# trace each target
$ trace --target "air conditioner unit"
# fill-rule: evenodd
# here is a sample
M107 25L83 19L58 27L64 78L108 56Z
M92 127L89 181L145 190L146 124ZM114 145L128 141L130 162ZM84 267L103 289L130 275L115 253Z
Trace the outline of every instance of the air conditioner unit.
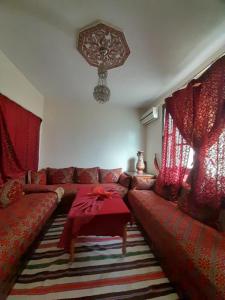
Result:
M150 109L145 113L144 113L140 119L140 120L143 125L147 125L154 121L155 120L157 120L159 116L158 107L153 107Z

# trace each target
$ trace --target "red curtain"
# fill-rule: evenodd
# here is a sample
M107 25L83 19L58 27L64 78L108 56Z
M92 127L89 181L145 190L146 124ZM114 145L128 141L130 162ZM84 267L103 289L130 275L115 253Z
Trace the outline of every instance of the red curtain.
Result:
M225 195L225 57L223 57L215 63L197 80L190 82L187 87L174 93L173 96L166 100L166 108L172 117L181 134L188 144L194 148L195 154L194 166L193 166L191 179L192 201L200 206L204 205L216 209L220 206L221 200Z
M156 185L156 188L159 193L172 200L176 199L183 182L184 177L186 173L189 155L190 147L182 136L175 123L167 109L166 111L164 129L164 136L162 162L162 166L160 170Z
M35 170L38 168L39 147L39 135L41 119L4 96L0 94L0 141L1 139L0 148L0 176L5 180L8 178L14 178L19 176L28 169Z

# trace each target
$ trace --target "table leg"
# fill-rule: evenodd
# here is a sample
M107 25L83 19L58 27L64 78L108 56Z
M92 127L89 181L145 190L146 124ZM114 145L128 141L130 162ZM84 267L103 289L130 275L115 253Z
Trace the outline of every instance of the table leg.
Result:
M73 262L74 260L74 253L75 243L75 239L72 239L70 245L70 261Z
M135 223L135 218L133 214L131 214L130 224L132 227Z
M122 250L122 254L125 255L126 255L126 245L127 235L126 226L125 224L123 231L123 237Z

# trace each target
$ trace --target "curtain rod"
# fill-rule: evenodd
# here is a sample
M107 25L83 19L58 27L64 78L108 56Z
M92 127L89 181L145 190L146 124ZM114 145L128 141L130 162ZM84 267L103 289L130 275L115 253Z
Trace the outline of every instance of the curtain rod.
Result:
M223 52L223 53L213 60L211 60L213 61L209 63L209 65L199 72L193 77L193 79L197 79L198 78L211 66L219 59L225 55L225 52Z
M175 91L171 91L170 95L172 96L174 92L175 92L184 88L194 79L197 79L198 78L211 66L219 59L224 56L225 56L225 52L224 52L216 58L211 61L205 68L200 71L194 76L192 77L194 78L190 79L184 83L181 87L177 88ZM171 97L169 96L165 97L164 96L164 101L167 97Z

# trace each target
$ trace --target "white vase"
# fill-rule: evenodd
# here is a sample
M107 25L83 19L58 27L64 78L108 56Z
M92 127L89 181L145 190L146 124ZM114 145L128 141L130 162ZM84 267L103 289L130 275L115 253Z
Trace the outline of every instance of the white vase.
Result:
M143 170L145 169L144 158L144 151L139 151L137 152L138 160L136 164L137 173L139 174L143 174Z

